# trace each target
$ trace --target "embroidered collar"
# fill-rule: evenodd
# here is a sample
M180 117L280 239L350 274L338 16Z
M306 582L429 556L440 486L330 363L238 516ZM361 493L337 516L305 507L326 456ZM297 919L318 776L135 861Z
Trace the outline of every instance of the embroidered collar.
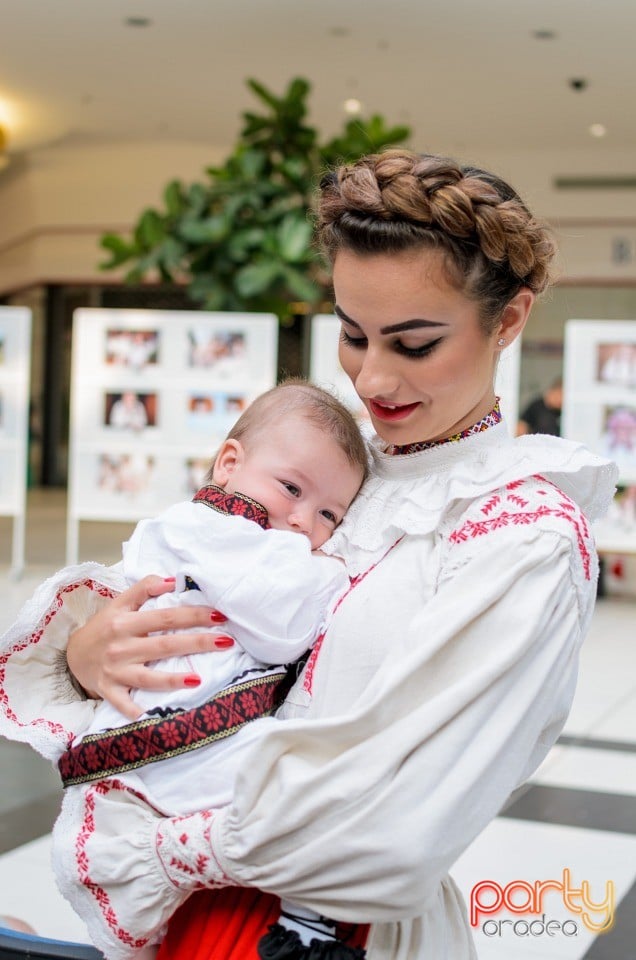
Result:
M497 396L493 409L476 423L458 433L443 439L417 442L404 445L389 445L385 452L391 456L406 455L416 453L446 444L460 441L474 434L480 433L500 423L502 419L499 400Z
M256 501L239 492L229 493L214 484L208 484L199 489L193 498L193 502L202 503L220 513L231 516L241 516L256 523L263 529L269 529L270 525L267 512L263 506Z

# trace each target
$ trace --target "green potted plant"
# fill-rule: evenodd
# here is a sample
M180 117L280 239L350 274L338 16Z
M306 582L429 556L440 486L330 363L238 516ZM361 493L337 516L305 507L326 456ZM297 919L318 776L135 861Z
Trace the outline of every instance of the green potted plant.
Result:
M144 209L129 238L116 234L104 234L100 244L111 256L101 267L108 270L130 265L126 280L134 284L151 275L163 281L185 283L191 299L207 310L238 310L275 312L283 321L298 310L294 303L302 300L310 311L326 295L328 281L312 243L311 203L320 174L332 163L355 158L405 140L411 132L407 126L388 126L379 114L367 119L349 119L338 136L321 144L317 130L306 122L309 82L296 77L280 98L252 78L247 83L262 105L262 112L244 112L241 135L232 153L221 166L207 168L205 181L187 185L178 180L170 181L163 193L163 209Z

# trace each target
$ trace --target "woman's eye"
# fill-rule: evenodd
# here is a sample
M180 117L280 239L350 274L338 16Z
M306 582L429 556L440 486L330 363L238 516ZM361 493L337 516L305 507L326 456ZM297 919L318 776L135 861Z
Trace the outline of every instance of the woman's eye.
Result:
M337 525L337 518L335 514L331 511L327 510L321 510L320 512L323 517L328 520L331 524Z
M341 328L341 332L340 336L341 342L347 345L353 347L362 347L366 346L367 340L365 337L352 337L346 332L344 328Z
M435 340L422 345L418 347L409 347L396 340L395 349L401 354L408 357L419 358L430 354L441 342L443 338L439 338Z
M286 490L294 497L300 496L301 491L298 486L290 482L286 481L281 481Z

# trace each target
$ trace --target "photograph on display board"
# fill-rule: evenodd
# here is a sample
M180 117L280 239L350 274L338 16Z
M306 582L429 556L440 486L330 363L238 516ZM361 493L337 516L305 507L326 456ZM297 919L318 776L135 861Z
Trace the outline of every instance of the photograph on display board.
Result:
M5 348L5 340L4 333L0 332L0 365L4 364Z
M636 342L624 342L622 343L602 343L598 345L597 352L596 377L599 382L613 386L636 389Z
M188 414L187 419L187 424L190 430L208 434L215 431L216 427L217 413L217 404L214 396L207 394L196 394L189 397L187 401Z
M247 348L245 332L237 330L227 330L211 329L209 325L203 324L199 326L191 327L188 331L188 366L208 369L220 376L227 376L247 373Z
M203 433L220 438L224 437L232 426L249 404L248 397L244 394L236 392L231 393L215 391L211 392L193 394L186 398L186 406L187 410L186 423L189 429L198 433Z
M157 393L140 393L129 390L128 391L112 392L106 393L104 399L104 426L120 430L139 432L148 427L153 427L157 425Z
M603 454L617 463L621 471L627 470L631 471L636 470L636 407L624 405L608 406L603 409L603 416L601 440L601 448Z
M97 488L103 494L113 495L124 500L134 500L149 489L151 485L156 461L150 456L135 454L128 454L116 455L105 453L98 456L97 473Z
M140 371L148 365L157 364L159 356L159 330L136 330L116 328L108 328L106 334L105 361L107 365L124 367L136 371Z

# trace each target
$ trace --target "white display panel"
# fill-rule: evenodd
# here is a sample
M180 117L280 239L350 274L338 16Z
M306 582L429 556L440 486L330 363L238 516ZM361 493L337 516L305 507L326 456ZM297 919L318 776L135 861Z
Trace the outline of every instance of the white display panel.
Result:
M0 515L13 517L12 570L17 575L24 567L24 540L27 478L29 385L31 329L31 311L25 308L15 307L0 307Z
M368 418L365 407L358 397L351 382L338 361L338 345L341 322L336 315L316 315L312 321L310 378L315 382L334 391L359 419ZM520 365L520 339L518 338L502 352L496 378L496 392L501 400L501 409L510 430L513 434L518 417Z
M81 309L74 314L71 406L67 562L76 562L78 550L78 524L81 519L127 521L153 515L175 501L189 498L196 491L214 453L239 415L257 395L276 383L278 323L275 315L174 311Z
M610 552L636 552L636 321L584 320L569 320L565 329L563 436L583 442L594 452L615 461L619 469L619 492L606 518L595 526L598 549Z

